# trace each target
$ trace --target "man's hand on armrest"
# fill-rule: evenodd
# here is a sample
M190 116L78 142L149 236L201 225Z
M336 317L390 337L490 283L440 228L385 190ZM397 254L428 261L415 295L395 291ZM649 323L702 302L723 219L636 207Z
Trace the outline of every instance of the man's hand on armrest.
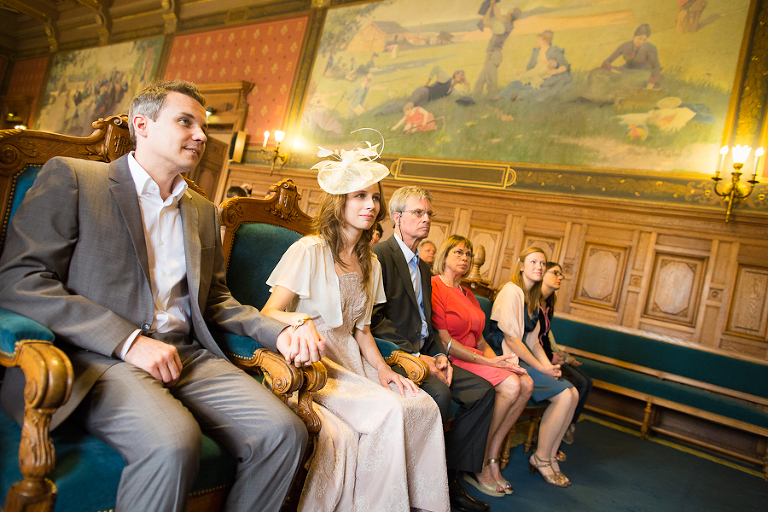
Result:
M144 370L154 378L161 381L167 386L173 386L179 379L182 369L182 365L177 351L174 346L139 334L125 355L124 361Z
M451 385L452 379L453 369L451 364L446 356L442 354L435 357L429 356L425 354L420 354L419 357L428 365L431 374L435 376L439 380L449 386Z

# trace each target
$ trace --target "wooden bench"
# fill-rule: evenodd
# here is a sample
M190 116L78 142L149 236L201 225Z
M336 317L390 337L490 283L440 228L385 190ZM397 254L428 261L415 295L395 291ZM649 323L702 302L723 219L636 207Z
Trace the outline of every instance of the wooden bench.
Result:
M768 364L727 356L703 349L644 336L618 328L600 327L556 316L552 323L552 330L560 346L583 363L583 368L594 380L594 387L645 402L643 421L639 421L614 411L597 408L588 403L586 408L613 417L639 425L642 438L655 431L762 466L767 481L768 479L768 445L763 456L750 456L657 424L655 416L660 408L675 410L692 416L768 438Z

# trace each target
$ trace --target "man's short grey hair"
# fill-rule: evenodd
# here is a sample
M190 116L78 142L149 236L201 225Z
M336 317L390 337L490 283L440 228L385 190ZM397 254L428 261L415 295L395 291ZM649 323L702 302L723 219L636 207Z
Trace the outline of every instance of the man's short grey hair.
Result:
M389 214L394 224L394 213L399 212L403 212L406 207L407 200L412 197L420 199L426 199L430 204L434 201L431 193L427 190L417 186L408 186L400 188L395 191L389 201Z
M170 92L176 92L190 97L205 107L205 99L194 84L190 82L177 79L167 81L159 81L153 82L137 93L132 99L129 112L129 130L132 143L135 149L136 143L136 137L134 132L133 119L138 114L144 115L153 121L156 121L164 105L165 99Z

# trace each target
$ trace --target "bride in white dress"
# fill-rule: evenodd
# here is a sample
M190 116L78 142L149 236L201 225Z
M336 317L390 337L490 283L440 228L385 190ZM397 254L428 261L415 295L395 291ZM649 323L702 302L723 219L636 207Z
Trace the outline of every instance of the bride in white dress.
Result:
M314 167L320 169L318 180L326 195L315 221L315 235L302 238L288 249L268 280L272 294L261 312L289 324L310 342L309 347L326 345L323 361L328 371L327 384L314 396L322 426L299 506L302 511L407 511L412 508L440 512L449 510L449 503L442 426L439 411L434 401L411 381L392 371L382 357L370 332L370 320L373 304L385 302L380 264L369 247L375 224L383 219L386 211L379 182L389 173L386 167L373 161L378 155L375 147L337 152L321 150L317 156L334 156L340 161L324 161Z

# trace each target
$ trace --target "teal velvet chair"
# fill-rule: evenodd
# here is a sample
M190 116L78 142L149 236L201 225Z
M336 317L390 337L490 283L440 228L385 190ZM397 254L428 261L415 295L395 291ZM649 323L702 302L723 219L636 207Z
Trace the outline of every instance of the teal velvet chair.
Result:
M262 308L271 294L266 282L272 271L291 244L311 232L311 218L299 208L299 202L301 197L292 179L284 179L270 187L266 199L237 197L226 200L221 206L221 220L225 230L223 243L225 260L227 264L227 283L234 297L242 303ZM300 417L307 424L310 436L306 462L312 454L314 438L320 429L319 419L311 406L312 394L324 385L326 377L324 366L319 362L310 367L302 368L303 384L298 390L295 406ZM377 340L378 346L389 365L401 365L413 380L420 383L428 376L428 367L419 359L398 349L395 344L382 340ZM237 357L245 357L259 347L257 341L223 333L215 333L221 346ZM304 470L306 464L302 464L289 497L299 497L306 474ZM292 501L291 506L298 505Z
M114 509L116 492L124 460L106 444L86 434L71 417L51 433L48 428L51 415L68 399L73 379L73 369L66 355L56 347L55 335L45 327L20 315L0 309L0 380L5 367L19 367L26 376L24 424L22 428L0 412L0 497L5 497L4 511L100 511ZM44 163L55 155L109 162L128 152L131 148L126 115L95 121L93 134L87 137L71 137L42 132L13 130L0 131L0 221L0 250L10 220ZM251 340L223 346L237 365L249 371L268 375L274 393L284 400L298 389L317 389L324 381L324 369L314 367L304 372L286 364L282 357L258 346ZM222 447L209 437L204 436L199 474L187 509L206 512L220 510L234 476L235 462ZM190 186L199 192L200 188L190 181ZM291 506L287 499L285 509Z

